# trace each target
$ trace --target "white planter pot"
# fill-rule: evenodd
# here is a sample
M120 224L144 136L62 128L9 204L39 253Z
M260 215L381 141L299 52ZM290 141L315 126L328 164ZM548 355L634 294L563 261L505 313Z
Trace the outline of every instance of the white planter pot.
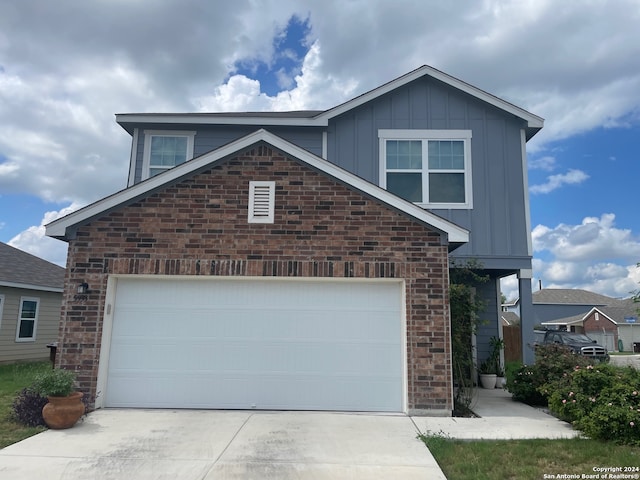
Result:
M480 374L480 382L482 387L488 389L494 389L496 386L496 381L497 375L495 374Z

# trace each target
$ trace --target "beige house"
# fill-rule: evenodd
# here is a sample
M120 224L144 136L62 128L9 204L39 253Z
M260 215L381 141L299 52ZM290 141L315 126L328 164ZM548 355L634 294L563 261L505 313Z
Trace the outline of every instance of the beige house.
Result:
M57 341L60 316L65 269L61 267L0 242L0 363L10 363L20 361L44 360L50 356L47 345Z

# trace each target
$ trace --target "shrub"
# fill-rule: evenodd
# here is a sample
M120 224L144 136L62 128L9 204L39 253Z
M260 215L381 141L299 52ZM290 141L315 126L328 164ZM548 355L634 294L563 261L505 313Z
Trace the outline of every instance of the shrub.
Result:
M42 409L47 402L46 398L41 396L37 393L27 387L27 388L22 389L15 399L12 405L13 415L18 422L29 427L44 426L45 424L42 414Z
M561 418L571 423L578 429L591 438L619 443L640 445L640 376L640 372L630 367L624 368L602 364L583 368L577 368L555 385L549 385L548 388L555 388L549 399L549 408Z
M576 367L585 367L593 364L593 361L588 358L572 353L570 349L560 345L552 344L538 346L536 350L536 363L530 366L525 365L514 371L509 371L506 387L515 400L532 405L546 405L550 393L549 386L565 377Z
M68 396L74 391L74 385L76 376L74 372L68 370L58 369L52 369L37 375L30 389L43 397L52 396L59 396L63 397Z

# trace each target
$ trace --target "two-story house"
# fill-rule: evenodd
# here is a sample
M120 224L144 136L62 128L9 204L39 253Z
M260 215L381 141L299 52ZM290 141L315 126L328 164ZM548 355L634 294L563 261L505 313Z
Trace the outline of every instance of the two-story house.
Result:
M488 337L500 334L500 277L518 273L523 326L527 324L531 301L531 251L525 143L543 127L543 119L431 67L425 66L329 110L267 113L119 114L115 119L133 137L128 188L47 225L47 235L69 242L69 275L62 316L59 365L79 370L83 389L95 400L95 406L388 411L450 416L453 407L448 282L449 260L479 259L491 281L478 287L488 302L486 320L478 333L478 357L486 356Z

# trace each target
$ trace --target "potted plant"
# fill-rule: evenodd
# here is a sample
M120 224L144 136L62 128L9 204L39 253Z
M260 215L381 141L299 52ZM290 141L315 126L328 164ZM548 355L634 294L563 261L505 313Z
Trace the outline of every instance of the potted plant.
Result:
M483 388L489 388L493 389L496 385L496 380L497 376L495 363L492 358L489 358L480 365L479 370L480 382Z
M42 414L45 422L49 428L56 429L63 429L72 427L85 412L85 407L82 401L83 393L74 390L76 376L74 372L62 369L52 369L37 375L31 388L35 392L48 399L48 402L43 408Z

